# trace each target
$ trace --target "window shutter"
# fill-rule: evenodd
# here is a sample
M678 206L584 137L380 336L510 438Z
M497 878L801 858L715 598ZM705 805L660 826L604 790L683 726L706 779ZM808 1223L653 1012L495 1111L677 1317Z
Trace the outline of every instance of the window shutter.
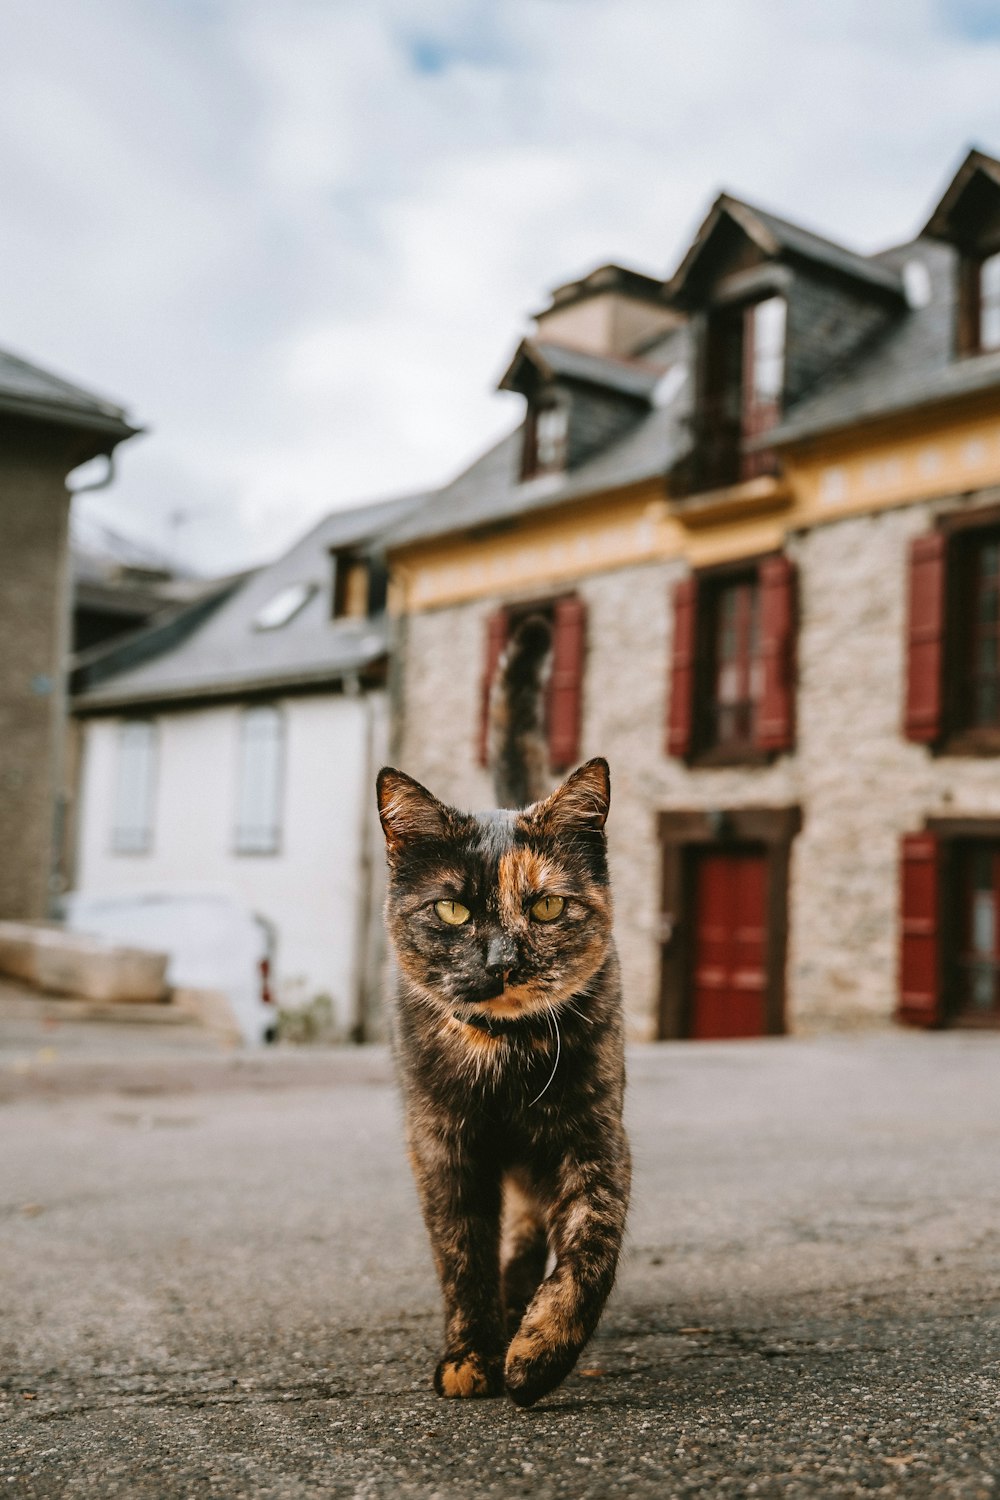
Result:
M943 733L943 647L944 643L946 538L940 532L915 538L910 549L906 709L904 729L907 739L921 743L932 743Z
M672 756L687 757L693 749L693 729L697 596L697 579L692 575L676 583L673 592L673 637L667 715L667 753Z
M756 718L755 741L759 749L770 751L791 751L795 746L795 653L797 572L795 563L784 554L764 559L759 568L760 603L760 637L758 665L762 678Z
M477 756L479 764L484 767L488 766L489 750L489 704L491 688L498 664L506 642L508 631L508 613L502 609L487 618L486 625L485 654L481 685Z
M932 834L908 834L902 838L900 866L901 910L901 939L898 1020L905 1024L928 1027L940 1024L942 1017L940 945L939 842Z
M586 606L576 595L556 600L553 611L552 665L549 693L548 738L551 770L561 771L574 764L579 757L582 687L585 645Z

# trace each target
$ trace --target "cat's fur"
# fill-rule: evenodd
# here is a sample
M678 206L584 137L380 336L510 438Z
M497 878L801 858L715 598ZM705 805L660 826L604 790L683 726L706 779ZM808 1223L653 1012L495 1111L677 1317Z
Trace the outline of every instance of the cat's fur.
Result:
M612 937L604 827L610 800L607 762L592 759L548 797L523 809L466 814L445 805L404 773L386 767L378 777L378 799L390 866L387 918L400 969L395 1028L410 1156L445 1301L445 1346L433 1380L440 1396L487 1396L505 1390L521 1406L534 1403L567 1376L597 1324L614 1279L623 1234L630 1180L630 1158L621 1118L624 1082L622 1010L618 964ZM554 922L532 920L530 908L542 894L564 897L565 908ZM437 901L460 902L471 914L463 926L447 926L435 912ZM539 668L537 635L524 658ZM503 667L509 675L520 645ZM555 1268L544 1276L550 1252Z

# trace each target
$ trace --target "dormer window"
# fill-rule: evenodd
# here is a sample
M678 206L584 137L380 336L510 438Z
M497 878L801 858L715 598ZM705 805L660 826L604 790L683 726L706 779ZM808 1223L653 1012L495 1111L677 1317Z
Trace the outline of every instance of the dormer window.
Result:
M979 268L979 345L982 350L994 350L1000 348L1000 253L996 253L981 261Z
M985 256L964 254L959 263L959 283L957 339L959 355L972 355L1000 349L1000 252Z
M349 550L336 550L331 553L332 578L331 583L331 619L365 618L369 612L369 564L367 559Z
M772 296L756 302L745 309L743 320L743 378L741 434L744 442L762 435L778 424L784 383L786 304L782 296ZM773 457L766 452L744 452L741 465L741 477L748 478L773 471Z
M705 490L724 487L774 471L774 458L768 450L748 451L747 445L774 427L779 420L784 382L786 306L785 298L775 295L747 303L727 304L709 310L706 329L705 374L696 416L696 459L698 471L695 488Z
M568 423L566 408L558 406L546 406L539 411L536 421L536 456L538 469L547 471L564 467L565 447Z
M521 478L526 479L541 475L560 472L565 468L566 460L568 425L568 409L563 403L547 402L529 409L525 427L525 438Z

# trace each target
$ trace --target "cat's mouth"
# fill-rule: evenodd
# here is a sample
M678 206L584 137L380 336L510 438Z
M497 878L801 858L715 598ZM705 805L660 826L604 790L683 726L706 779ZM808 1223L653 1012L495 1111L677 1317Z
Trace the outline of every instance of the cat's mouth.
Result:
M502 998L506 987L502 978L498 978L485 981L474 990L465 994L462 998L464 1004L476 1006L490 1003Z

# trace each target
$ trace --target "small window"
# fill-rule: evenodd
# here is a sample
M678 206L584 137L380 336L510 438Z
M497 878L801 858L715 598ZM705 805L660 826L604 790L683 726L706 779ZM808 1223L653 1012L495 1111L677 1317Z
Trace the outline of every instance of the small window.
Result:
M246 710L241 716L240 729L236 828L235 846L238 854L272 854L279 852L281 836L281 814L284 747L284 719L281 710L274 706L261 706Z
M958 300L957 349L960 354L971 355L1000 349L1000 252L985 257L969 254L960 257L958 265Z
M775 407L782 395L784 374L786 303L783 297L773 296L753 304L747 311L747 319L751 326L749 342L750 357L745 398L755 405L767 404Z
M331 554L332 577L331 586L331 618L365 618L369 611L370 569L367 559L350 552L335 552Z
M154 786L156 746L156 727L151 721L132 720L123 723L119 729L117 771L111 847L115 853L130 854L148 853L152 849Z
M1000 350L1000 254L994 254L983 260L979 267L979 348L983 351Z
M530 409L526 422L522 468L522 478L529 478L561 471L566 463L568 428L568 411L565 405L547 401Z
M957 559L959 571L966 575L957 591L957 602L965 618L959 622L959 647L964 688L963 719L969 728L1000 728L1000 531L991 531L965 539L964 556Z
M284 587L271 597L255 616L253 622L255 629L266 630L278 629L289 623L301 610L316 591L316 585L309 583L298 583Z

